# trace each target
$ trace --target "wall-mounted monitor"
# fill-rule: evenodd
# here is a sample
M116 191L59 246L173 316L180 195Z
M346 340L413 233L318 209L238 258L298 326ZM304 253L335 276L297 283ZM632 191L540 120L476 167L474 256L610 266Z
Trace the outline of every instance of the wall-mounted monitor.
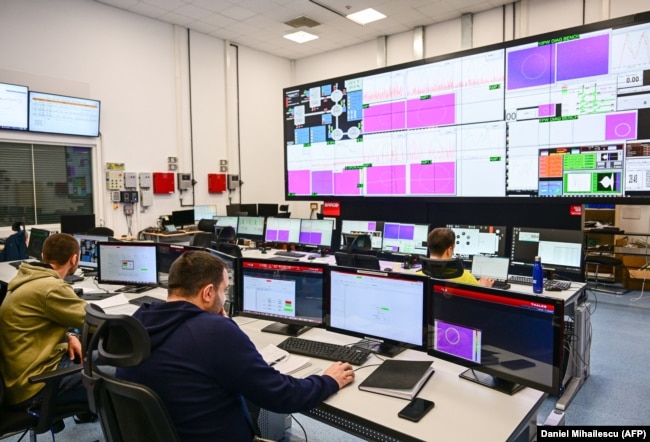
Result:
M311 219L302 219L300 225L299 244L332 248L332 238L334 226L334 220L330 219L317 220Z
M237 295L237 315L277 321L261 330L263 331L282 334L297 335L312 327L324 326L324 305L327 288L328 265L320 263L268 261L263 259L241 258L238 265L236 289Z
M158 285L157 247L155 243L122 242L120 243L98 243L98 272L97 279L100 284L112 284L146 286L154 286Z
M464 259L470 259L474 255L506 256L506 226L449 224L445 227L451 228L454 232L456 236L456 240L454 252L460 257Z
M512 291L506 291L439 280L432 280L432 289L430 296L431 313L428 322L430 340L428 353L435 357L470 368L460 377L512 394L526 386L559 396L561 386L564 334L564 301L559 299L528 295Z
M202 219L212 219L217 216L217 209L216 205L194 205L194 217L197 222Z
M24 86L5 83L0 83L0 129L4 129L26 131L28 128L28 87Z
M342 247L349 244L345 244L344 234L354 234L352 235L366 234L370 236L371 240L371 248L374 250L381 250L382 246L383 225L383 221L367 221L347 220L343 219L341 227L341 239L340 243Z
M428 225L388 222L384 222L383 231L383 237L382 250L388 252L410 254L415 254L428 256L427 240L428 230Z
M265 241L268 242L293 243L299 243L301 219L292 218L268 218L267 221L265 236Z
M399 272L383 272L343 267L331 267L330 272L327 323L330 330L363 338L366 340L358 345L381 354L392 356L407 348L424 349L426 345L426 306L429 282L427 277Z
M99 136L100 118L100 101L96 100L58 95L48 93L29 91L29 131L95 137Z
M626 171L629 143L650 139L650 108L646 101L650 80L650 58L641 55L650 34L650 17L645 13L597 23L417 61L288 87L283 90L285 169L285 190L287 199L323 200L329 198L381 197L472 198L563 198L583 202L602 198L619 199L646 196Z
M71 234L85 233L92 228L95 227L95 214L80 214L78 215L60 215L60 224L61 232Z
M536 256L540 256L545 270L561 272L568 272L581 275L584 236L581 230L546 229L541 228L513 227L511 250L511 266L523 266L532 268Z

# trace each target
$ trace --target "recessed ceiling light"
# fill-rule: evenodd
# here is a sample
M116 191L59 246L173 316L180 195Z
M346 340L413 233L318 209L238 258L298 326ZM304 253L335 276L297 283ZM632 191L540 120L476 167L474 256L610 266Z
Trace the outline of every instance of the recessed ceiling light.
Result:
M318 36L304 31L299 31L289 34L285 34L283 37L298 43L303 43L319 38Z
M362 25L382 19L386 18L385 15L371 8L370 8L354 13L348 15L345 17L351 20Z

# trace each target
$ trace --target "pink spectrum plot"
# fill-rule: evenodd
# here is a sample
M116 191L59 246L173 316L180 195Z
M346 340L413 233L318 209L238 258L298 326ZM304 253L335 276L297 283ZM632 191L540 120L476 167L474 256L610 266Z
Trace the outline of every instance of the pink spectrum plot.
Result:
M455 94L451 93L449 94L439 95L423 100L417 99L407 101L407 125L408 129L455 124Z
M363 129L364 133L398 130L405 129L406 125L405 110L405 102L395 102L386 104L372 105L363 110Z
M538 108L538 117L541 118L547 117L551 117L555 116L556 112L556 107L554 103L550 103L548 104L539 105Z
M342 172L334 173L334 195L361 195L361 188L357 186L360 182L360 171L356 168L351 170L343 170Z
M406 194L406 165L395 165L393 166L378 166L370 167L366 169L367 182L366 183L367 194Z
M294 170L288 172L288 192L293 194L300 195L307 195L311 194L310 189L310 170Z
M453 162L443 162L445 163L421 164L410 164L410 193L424 195L455 195L455 166Z

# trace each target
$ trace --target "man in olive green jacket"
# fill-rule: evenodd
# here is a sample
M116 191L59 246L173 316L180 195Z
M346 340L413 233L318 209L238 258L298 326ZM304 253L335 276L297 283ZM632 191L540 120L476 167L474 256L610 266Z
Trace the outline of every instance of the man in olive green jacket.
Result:
M37 408L41 399L40 394L43 384L31 384L27 379L33 376L53 371L60 367L71 365L76 358L81 358L81 344L77 336L68 330L81 328L84 322L86 302L77 296L70 285L64 281L64 277L74 273L78 267L80 254L79 244L73 236L66 234L52 234L44 242L41 262L33 264L22 263L17 274L8 284L8 293L0 308L0 364L6 388L5 404L16 407ZM63 379L56 403L82 402L86 400L86 393L79 373Z

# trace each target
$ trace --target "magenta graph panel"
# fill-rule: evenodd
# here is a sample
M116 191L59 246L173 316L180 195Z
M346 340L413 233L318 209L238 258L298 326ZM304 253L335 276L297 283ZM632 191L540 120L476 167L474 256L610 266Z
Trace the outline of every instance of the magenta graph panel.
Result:
M334 174L334 195L361 195L361 188L359 187L360 181L360 173L359 169L353 169L349 170L344 170Z
M310 170L294 170L292 171L288 171L288 192L293 194L300 195L310 195Z
M410 164L410 193L424 195L451 195L455 194L455 165L452 161L442 163L424 164Z
M366 171L367 178L366 187L368 195L377 194L406 194L406 169L405 165L396 165L394 166L376 166L367 168Z
M606 139L610 140L633 139L637 139L637 118L636 111L624 113L606 115Z
M455 124L455 93L434 96L424 100L416 99L407 101L407 125L408 129Z
M396 102L392 103L368 106L363 112L363 132L367 133L405 129L406 125L405 106L405 102Z

